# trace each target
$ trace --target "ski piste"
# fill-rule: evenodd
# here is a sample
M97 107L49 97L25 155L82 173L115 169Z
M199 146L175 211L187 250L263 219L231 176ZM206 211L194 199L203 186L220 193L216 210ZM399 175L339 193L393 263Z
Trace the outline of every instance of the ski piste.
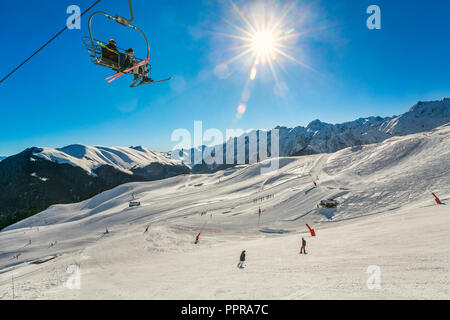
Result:
M134 85L134 84L129 87L131 88L138 87L142 85L155 83L167 81L171 80L171 78L168 78L166 79L151 81L140 82L138 85Z
M119 78L125 74L139 67L148 63L150 59L150 57L138 63L132 67L125 70L121 72L119 72L109 77L105 78L105 80L108 80L107 83L111 83L115 80Z

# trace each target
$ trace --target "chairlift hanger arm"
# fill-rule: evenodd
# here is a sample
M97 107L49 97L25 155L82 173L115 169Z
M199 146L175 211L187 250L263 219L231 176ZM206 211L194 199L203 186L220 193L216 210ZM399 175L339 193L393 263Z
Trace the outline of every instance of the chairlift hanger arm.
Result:
M134 15L132 7L132 3L131 0L128 0L129 4L131 18L129 19L127 19L118 15L116 15L116 20L117 22L126 26L130 24L134 19Z
M109 18L112 19L121 24L125 26L129 26L134 20L134 15L133 11L132 4L131 0L128 0L129 4L130 12L130 19L126 19L126 18L121 16L117 14L116 15L115 17L112 16L103 12L101 12Z
M122 25L127 26L131 28L140 32L144 38L146 42L147 46L147 58L150 57L150 46L147 38L145 34L142 30L135 26L129 23L134 20L134 17L131 4L131 0L129 0L131 16L131 17L130 21L117 15L115 16L117 17L111 16L111 15L104 12L100 11L95 12L90 16L88 24L89 31L91 42L93 47L95 46L94 39L92 34L92 30L91 26L92 24L92 20L95 15L101 14L107 17L108 18L113 20ZM126 23L122 22L126 21Z

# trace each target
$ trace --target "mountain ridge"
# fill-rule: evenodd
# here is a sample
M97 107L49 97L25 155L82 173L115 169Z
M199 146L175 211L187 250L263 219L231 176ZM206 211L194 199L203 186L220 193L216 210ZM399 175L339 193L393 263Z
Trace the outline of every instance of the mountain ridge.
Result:
M253 130L233 139L235 150L245 150L247 163L251 158L256 159L264 158L258 152L257 156L251 157L249 153L249 141L256 133L258 146L260 134L267 134L268 150L271 145L271 137L275 128L279 133L279 156L298 156L327 153L333 153L344 148L382 142L394 136L401 136L428 131L443 125L450 123L450 98L444 98L440 100L425 102L419 101L406 112L399 116L386 117L374 116L337 124L326 123L319 120L314 120L305 127L299 126L294 128L278 126L271 130ZM225 143L210 147L206 146L197 147L187 150L175 150L174 153L181 153L179 161L184 161L190 166L195 153L203 152L204 155L213 154L213 149L223 148L224 160L229 140ZM217 166L204 163L198 164L193 168L195 172L205 171L209 168L214 170ZM239 164L237 154L234 158L235 164Z

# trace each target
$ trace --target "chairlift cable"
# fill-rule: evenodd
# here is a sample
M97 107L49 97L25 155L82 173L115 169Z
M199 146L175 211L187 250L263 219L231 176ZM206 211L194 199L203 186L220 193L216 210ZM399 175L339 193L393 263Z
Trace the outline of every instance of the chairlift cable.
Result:
M53 37L35 52L28 58L17 67L1 80L0 79L0 83L1 83L7 79L19 69L26 63L30 60L37 54L54 40L65 31L69 28L67 26L64 28ZM78 17L72 22L74 22L79 19L85 14L98 4L102 0L98 0L86 10Z

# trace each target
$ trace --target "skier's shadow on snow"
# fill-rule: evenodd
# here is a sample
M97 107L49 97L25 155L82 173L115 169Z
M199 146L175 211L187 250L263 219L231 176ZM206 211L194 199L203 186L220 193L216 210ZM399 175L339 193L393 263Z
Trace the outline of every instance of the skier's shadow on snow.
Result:
M312 188L305 191L305 195L306 195L313 190L317 188L316 187L312 187Z
M274 229L266 228L264 229L260 229L259 231L263 233L274 234L284 234L289 233L292 231L280 229Z

